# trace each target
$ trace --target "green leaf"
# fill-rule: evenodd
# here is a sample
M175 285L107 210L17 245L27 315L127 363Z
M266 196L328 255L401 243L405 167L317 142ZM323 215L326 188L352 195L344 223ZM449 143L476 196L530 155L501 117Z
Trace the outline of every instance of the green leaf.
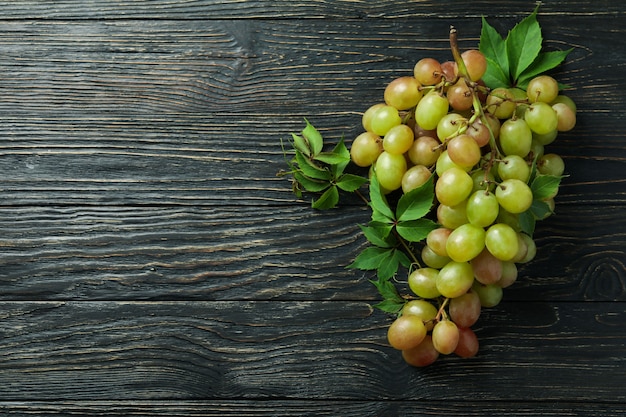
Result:
M296 150L301 152L308 157L312 154L311 153L307 143L305 139L302 137L293 133L292 132L293 145Z
M396 314L400 313L405 303L405 301L400 302L392 300L384 300L372 306L384 312L392 314Z
M350 162L350 153L344 142L343 136L333 149L332 153L343 157L343 162L338 163L332 166L331 165L331 170L335 176L335 177L339 177L343 172Z
M388 257L379 265L377 272L378 279L389 279L395 275L400 265L400 260L398 255L399 251L397 249L393 249L388 253Z
M399 221L407 221L421 218L428 214L433 204L434 194L433 178L432 174L428 181L421 186L402 195L398 202L396 212L396 219Z
M522 72L530 66L537 57L541 50L543 40L540 26L536 18L538 7L533 12L533 13L518 23L509 33L505 41L510 70L513 80L517 81Z
M567 56L573 49L571 49L564 51L541 52L538 56L528 68L521 73L516 86L525 90L530 80L539 75L556 67L564 61Z
M505 41L502 37L487 21L483 16L482 21L482 27L479 45L479 49L487 59L488 63L487 71L483 77L483 81L491 88L504 87L508 87L510 83L509 76L509 63Z
M533 195L534 200L543 200L551 197L557 193L562 177L558 176L548 175L537 175L530 185Z
M388 248L392 248L396 246L397 242L394 236L390 233L394 225L373 221L366 226L359 225L365 236L368 241L374 245L379 247Z
M541 220L545 218L549 215L553 213L549 205L544 201L534 200L529 210L532 213L536 220Z
M314 157L314 161L315 160L331 165L343 164L350 161L349 156L347 159L342 155L336 154L333 152L321 152Z
M309 192L320 192L324 190L330 186L330 183L326 181L321 181L309 178L300 172L296 170L293 174L294 179L301 185L303 189Z
M344 174L337 180L336 184L339 188L347 192L353 192L369 181L365 178L357 175L349 174Z
M375 212L386 218L390 220L394 220L394 214L388 203L386 198L382 192L379 183L375 174L371 176L370 185L370 204L373 210L373 216Z
M317 129L305 118L306 126L302 131L302 135L308 144L308 146L311 151L311 155L315 156L321 152L323 147L323 139L321 135Z
M300 152L296 150L295 159L302 173L308 177L315 179L322 180L330 181L332 178L332 174L327 169L317 166L305 156Z
M425 239L429 232L439 227L436 223L428 219L422 219L398 222L396 226L396 230L401 237L410 242L419 242Z
M338 190L336 186L332 186L325 191L317 200L313 200L312 204L312 208L321 210L328 209L332 208L336 206L339 200L339 194Z
M519 213L518 218L521 230L532 238L534 232L536 223L536 219L534 215L530 209L520 214Z
M388 259L393 249L376 247L367 247L356 256L355 260L347 267L350 268L365 270L374 270L378 269L380 265Z

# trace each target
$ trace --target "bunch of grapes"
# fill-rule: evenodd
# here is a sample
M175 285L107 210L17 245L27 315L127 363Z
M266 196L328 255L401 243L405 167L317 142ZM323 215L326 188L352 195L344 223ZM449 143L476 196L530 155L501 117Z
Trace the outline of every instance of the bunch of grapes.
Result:
M460 51L452 47L453 60L442 62L432 58L422 58L415 64L413 74L394 79L385 87L384 100L368 108L361 119L365 131L353 140L350 149L351 160L360 167L369 167L370 176L375 175L383 194L400 196L433 180L436 200L432 210L437 224L419 248L421 263L412 266L408 275L408 286L412 293L387 331L387 338L391 346L401 351L406 362L415 366L425 366L435 361L440 355L456 354L464 358L477 354L479 343L472 327L477 321L483 308L496 306L502 298L503 290L515 282L518 274L517 264L529 262L536 255L536 247L531 235L521 225L521 216L539 204L541 218L553 213L557 186L546 195L532 190L532 183L538 175L554 178L563 176L564 162L558 154L546 152L544 148L555 140L558 133L572 129L576 122L576 106L570 98L560 93L560 86L553 77L543 74L532 79L525 90L518 88L488 88L481 80L487 68L487 60L479 50Z

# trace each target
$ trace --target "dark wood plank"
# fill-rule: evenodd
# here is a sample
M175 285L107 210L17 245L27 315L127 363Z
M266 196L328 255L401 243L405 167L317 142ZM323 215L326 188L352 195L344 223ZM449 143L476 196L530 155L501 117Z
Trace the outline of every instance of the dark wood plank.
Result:
M3 19L54 19L61 18L84 19L113 19L136 18L164 19L192 19L202 17L220 18L273 19L310 19L331 18L335 19L388 18L397 18L410 17L414 18L455 17L459 16L478 17L484 14L492 14L502 17L532 12L534 5L526 1L514 0L499 3L497 8L490 1L459 1L449 2L412 0L401 2L386 0L374 2L356 2L348 0L338 0L330 2L308 1L292 2L285 0L236 1L230 0L216 2L211 0L199 0L191 2L183 0L146 0L130 2L121 2L114 0L100 0L96 2L86 2L78 0L68 0L56 1L50 4L25 0L17 0L3 5ZM545 2L542 8L543 13L567 16L578 15L594 15L617 16L625 12L619 3L608 0L602 0L593 3L576 1L555 1Z
M344 208L330 212L314 212L305 202L289 207L132 207L0 208L0 271L0 300L135 300L139 299L266 300L356 300L374 302L379 298L369 280L374 274L346 268L367 244L357 225L368 223L370 212L365 208ZM623 206L605 206L599 215L595 207L566 204L561 207L558 214L538 225L536 237L539 252L533 262L520 266L518 282L504 292L507 300L553 300L626 301L626 268ZM593 216L598 222L587 220Z
M424 399L415 401L408 400L390 401L311 401L280 399L281 400L199 401L61 401L47 403L39 402L0 402L0 410L14 416L29 416L36 415L41 417L74 415L108 417L141 417L158 416L177 417L194 416L215 417L226 416L243 417L269 416L282 417L335 417L339 415L345 417L394 417L408 415L420 417L440 415L484 416L486 412L495 415L505 415L513 417L561 416L578 417L609 417L620 416L626 413L626 406L618 403L585 403L560 401L555 403L501 402L496 400L473 402L469 401L457 402L451 401L439 402L435 400Z
M496 398L501 401L625 402L626 364L623 353L626 340L624 303L506 303L484 314L476 329L483 347L479 356L470 360L448 357L426 369L409 369L395 350L386 346L385 336L389 318L360 302L2 302L0 379L3 401L100 400L251 399L400 400L432 399L458 401Z

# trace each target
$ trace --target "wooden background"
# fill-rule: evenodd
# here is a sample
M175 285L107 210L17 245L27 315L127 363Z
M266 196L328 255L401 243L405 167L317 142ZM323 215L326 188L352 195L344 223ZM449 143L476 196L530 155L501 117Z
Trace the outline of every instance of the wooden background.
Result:
M289 180L275 176L284 166L279 140L302 128L305 116L331 141L360 134L360 111L381 100L384 86L396 76L407 75L421 56L449 60L447 35L450 24L459 28L462 48L476 47L483 14L502 34L534 9L534 1L417 1L156 0L152 1L77 0L0 2L0 415L193 416L385 416L418 415L614 416L626 414L626 218L626 138L624 134L626 45L626 5L616 1L545 1L538 16L549 48L575 48L557 74L579 106L578 126L551 146L566 162L568 174L557 200L557 215L539 225L537 260L521 269L519 282L507 290L502 305L484 312L476 328L482 346L478 357L466 360L450 356L425 369L409 368L384 340L390 317L369 307L379 299L367 273L344 269L366 244L356 225L367 221L369 213L358 201L347 199L340 209L320 214L291 194Z

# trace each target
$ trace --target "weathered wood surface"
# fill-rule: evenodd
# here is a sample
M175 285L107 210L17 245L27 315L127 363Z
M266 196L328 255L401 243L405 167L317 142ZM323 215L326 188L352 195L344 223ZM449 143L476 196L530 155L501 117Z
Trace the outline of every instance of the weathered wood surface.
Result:
M622 129L626 6L618 2L550 1L542 6L540 19L549 48L575 48L558 74L581 109L576 130L561 136L551 149L564 156L568 174L557 200L557 215L542 223L537 231L538 258L520 270L520 281L506 291L502 305L485 312L477 328L482 353L472 360L449 357L425 370L410 369L384 341L389 318L369 306L378 298L365 273L344 269L365 244L355 224L366 222L369 214L355 198L331 213L316 213L291 194L288 181L275 175L284 165L279 141L309 118L332 140L359 134L360 112L381 99L384 85L397 75L405 75L422 55L448 59L446 34L451 23L460 29L463 47L476 46L482 14L503 32L532 10L534 2L310 1L14 1L0 3L0 316L0 412L9 415L161 415L391 416L412 414L617 416L626 413L626 259L625 182L626 140Z

